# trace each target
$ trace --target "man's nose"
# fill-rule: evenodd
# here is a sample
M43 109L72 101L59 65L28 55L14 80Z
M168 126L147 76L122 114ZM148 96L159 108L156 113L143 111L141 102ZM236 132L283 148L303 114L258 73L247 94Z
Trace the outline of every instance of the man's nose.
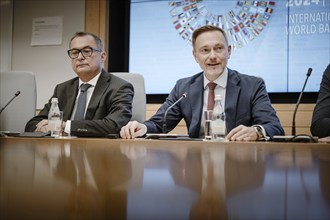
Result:
M80 60L85 58L82 53L82 51L79 51L77 59L79 59Z
M209 57L212 58L216 58L216 52L212 49L210 52L210 53Z

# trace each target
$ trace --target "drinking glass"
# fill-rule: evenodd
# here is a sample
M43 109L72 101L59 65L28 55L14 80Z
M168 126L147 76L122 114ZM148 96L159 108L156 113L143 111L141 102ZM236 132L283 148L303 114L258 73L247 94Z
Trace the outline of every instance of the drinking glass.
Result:
M213 110L208 110L204 111L204 120L205 118L204 127L204 136L205 134L204 140L212 140L212 126L213 114Z

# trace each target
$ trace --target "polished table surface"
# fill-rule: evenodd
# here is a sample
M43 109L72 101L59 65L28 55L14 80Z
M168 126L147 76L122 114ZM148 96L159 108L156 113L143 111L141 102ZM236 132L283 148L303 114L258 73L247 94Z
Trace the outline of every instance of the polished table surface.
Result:
M74 138L53 139L49 138L0 138L0 219L330 219L330 144L320 143L227 142L223 143L195 141L155 140L138 139L134 140Z

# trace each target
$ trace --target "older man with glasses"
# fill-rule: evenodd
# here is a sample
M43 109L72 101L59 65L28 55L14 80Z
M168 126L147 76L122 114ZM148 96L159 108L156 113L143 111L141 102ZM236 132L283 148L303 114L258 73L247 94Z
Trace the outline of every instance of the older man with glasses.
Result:
M49 101L40 112L37 116L34 117L26 124L25 131L37 131L48 132L48 114L50 109L52 97L58 98L60 111L63 111L63 121L62 126L65 134L77 136L104 136L110 133L118 134L121 127L128 123L132 115L132 101L134 93L133 86L129 83L120 78L106 72L103 68L107 55L103 48L103 44L100 38L93 34L85 32L78 32L70 39L68 54L71 59L72 68L78 77L71 79L56 86L53 94Z

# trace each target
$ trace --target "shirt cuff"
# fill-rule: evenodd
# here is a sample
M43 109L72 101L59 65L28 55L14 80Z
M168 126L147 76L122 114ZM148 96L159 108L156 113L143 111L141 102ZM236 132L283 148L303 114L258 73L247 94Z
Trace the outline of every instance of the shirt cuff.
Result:
M71 120L67 120L66 123L66 125L64 129L64 132L68 134L69 135L71 135Z
M143 130L144 133L140 136L138 136L143 138L146 137L147 131L147 127L144 123L140 123L142 124L144 128L143 127L144 132Z

